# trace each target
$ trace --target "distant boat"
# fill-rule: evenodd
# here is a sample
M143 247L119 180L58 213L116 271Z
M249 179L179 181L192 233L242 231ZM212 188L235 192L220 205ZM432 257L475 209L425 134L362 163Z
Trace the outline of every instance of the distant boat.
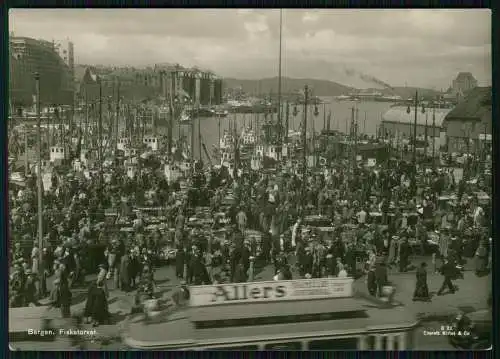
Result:
M180 117L180 122L182 123L186 123L191 121L191 118L187 112L183 112Z
M214 110L214 113L215 117L220 117L224 118L227 117L229 112L226 110Z
M346 95L339 95L341 96L337 96L336 99L341 101L348 100L351 98L350 96Z

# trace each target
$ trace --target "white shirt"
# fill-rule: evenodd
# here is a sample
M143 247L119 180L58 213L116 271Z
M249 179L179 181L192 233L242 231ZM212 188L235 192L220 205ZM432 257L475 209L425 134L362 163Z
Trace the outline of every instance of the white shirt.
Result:
M340 270L338 274L338 278L347 278L348 276L347 271L345 269L341 269L343 270Z
M292 231L292 235L291 239L292 245L294 248L296 245L296 240L299 224L297 221L293 227Z
M483 216L484 212L485 211L481 208L483 207L477 206L475 210L473 215L474 225L479 226L480 224L481 217Z
M366 221L366 217L367 215L366 211L362 210L361 211L357 213L357 217L358 223L363 223L363 225Z

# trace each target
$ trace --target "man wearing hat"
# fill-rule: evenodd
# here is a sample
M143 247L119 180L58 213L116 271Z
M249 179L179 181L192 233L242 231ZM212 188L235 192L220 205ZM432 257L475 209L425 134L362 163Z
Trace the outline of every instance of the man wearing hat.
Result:
M399 260L399 271L401 272L405 272L408 270L409 262L409 258L411 251L411 249L406 235L403 235L398 249L399 255L398 254Z
M456 288L453 283L452 280L455 276L457 270L454 264L445 257L443 260L444 262L442 266L440 271L444 278L443 284L442 285L439 290L438 289L437 295L442 295L443 291L447 288L448 288L451 294L455 293L456 289Z
M39 305L36 298L36 291L37 293L36 284L36 274L34 273L29 269L25 272L26 276L26 280L24 288L24 306L28 306L31 304L37 306Z
M439 238L439 251L441 258L447 257L448 255L448 251L450 239L450 228L448 227L444 227L441 231Z
M87 322L91 322L89 321L92 320L94 328L95 327L108 321L110 317L108 307L107 295L105 287L105 281L99 279L90 286L87 295L87 299L84 311L84 317L87 318Z
M19 307L23 305L24 287L25 287L26 277L23 269L19 261L14 261L13 267L13 271L9 278L9 307Z
M50 306L53 307L60 308L61 312L63 318L69 318L71 314L70 309L71 304L72 294L70 290L66 278L55 277L53 284L53 288L50 297L51 302Z

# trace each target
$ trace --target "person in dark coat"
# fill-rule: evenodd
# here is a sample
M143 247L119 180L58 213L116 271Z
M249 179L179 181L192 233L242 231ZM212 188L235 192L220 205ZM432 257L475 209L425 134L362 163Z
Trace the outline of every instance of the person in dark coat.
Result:
M375 278L377 290L376 290L378 298L382 296L383 287L388 285L388 272L386 264L384 261L380 261L376 266L375 271Z
M195 248L195 252L191 259L188 274L188 282L197 285L210 284L209 276L202 257L200 252Z
M126 252L121 258L120 268L119 272L120 280L120 289L127 292L131 289L130 268L130 257L128 253Z
M430 297L428 288L427 279L427 270L426 272L427 264L424 262L422 262L416 273L416 285L415 290L413 296L413 301L430 301Z
M181 245L177 249L175 260L176 276L178 278L183 278L184 276L185 253L184 249Z
M129 268L130 268L129 272L131 287L135 289L137 282L137 278L142 270L141 265L139 258L138 250L134 250L131 254L129 260L130 261Z
M399 271L402 272L406 272L409 265L410 247L407 238L403 238L403 240L400 246L399 251Z
M244 269L244 266L243 261L240 261L236 267L235 269L234 278L234 282L237 283L242 283L247 281L247 274Z
M34 273L33 274L29 268L26 272L27 279L26 280L24 288L24 305L26 306L30 306L28 305L33 304L38 307L38 303L36 297L36 291L37 293L36 284L36 279Z
M283 280L292 280L293 278L292 273L290 267L290 265L286 264L282 266L281 272Z
M313 265L314 259L311 247L306 247L304 256L303 257L303 263L301 263L302 270L304 274L308 274L312 273L313 269Z
M476 252L475 257L475 273L477 276L481 276L487 273L488 273L488 266L489 248L489 244L488 242L483 240L480 244Z
M438 295L442 295L445 288L449 289L450 293L454 294L456 290L456 288L453 284L452 280L456 275L457 268L452 264L454 263L450 262L447 258L444 259L444 263L442 266L440 271L444 278L443 284L442 285L437 294Z
M100 280L91 285L88 291L86 304L84 314L88 321L92 320L94 327L104 323L109 322L110 316L108 308L108 304L104 287L104 282Z
M71 314L70 310L72 295L66 278L56 278L53 283L54 286L51 295L51 307L60 308L62 317L65 318L69 318Z

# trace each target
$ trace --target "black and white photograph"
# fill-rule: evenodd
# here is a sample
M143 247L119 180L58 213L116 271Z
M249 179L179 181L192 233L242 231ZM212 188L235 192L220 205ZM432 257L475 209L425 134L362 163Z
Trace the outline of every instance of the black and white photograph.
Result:
M9 13L8 143L9 345L12 351L100 350L211 351L316 351L487 350L492 348L492 73L491 10L481 9L145 9L11 9Z

